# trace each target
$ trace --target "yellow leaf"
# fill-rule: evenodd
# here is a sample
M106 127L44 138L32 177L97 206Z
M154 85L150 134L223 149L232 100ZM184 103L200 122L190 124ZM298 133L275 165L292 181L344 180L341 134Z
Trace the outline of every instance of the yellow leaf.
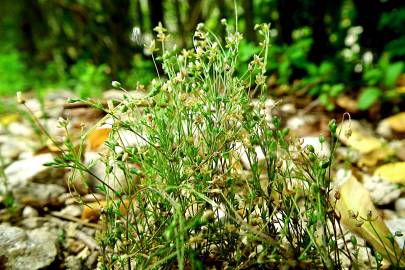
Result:
M0 124L7 126L12 123L18 121L20 117L20 115L15 113L10 113L12 114L6 114L0 117Z
M401 112L401 113L395 115L388 118L387 119L388 123L392 130L396 131L397 132L405 132L405 112Z
M383 142L377 138L368 133L363 130L358 122L352 121L345 121L338 126L337 133L340 140L345 144L351 147L356 150L362 154L366 154L371 152L383 146Z
M394 163L390 163L383 165L379 167L375 170L374 175L380 177L393 183L404 184L405 184L405 162L396 162Z
M106 141L111 131L111 128L96 128L89 133L87 137L87 144L90 150L95 151L97 151L100 146Z
M386 159L394 154L394 150L388 146L386 145L384 146L376 149L360 157L359 161L357 163L358 166L361 167L365 166L370 167L374 167L378 162Z
M341 216L341 222L351 231L361 236L373 246L375 250L382 254L387 260L392 262L397 263L395 254L401 254L401 250L395 240L394 245L385 237L391 234L385 223L379 215L377 210L371 200L369 193L363 186L354 176L350 175L348 179L340 186L339 191L341 196L336 205L336 210ZM362 218L366 219L370 211L372 212L372 222L366 221L359 227L358 221ZM350 216L349 212L351 211L358 215L357 221ZM404 255L399 265L405 266L405 259Z

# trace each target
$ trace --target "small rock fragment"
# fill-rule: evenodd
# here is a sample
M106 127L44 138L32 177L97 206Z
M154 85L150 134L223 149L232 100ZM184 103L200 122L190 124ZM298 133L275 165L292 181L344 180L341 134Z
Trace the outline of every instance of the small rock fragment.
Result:
M27 207L24 207L22 214L23 218L27 218L36 217L38 216L38 211L34 208L30 206L25 206Z

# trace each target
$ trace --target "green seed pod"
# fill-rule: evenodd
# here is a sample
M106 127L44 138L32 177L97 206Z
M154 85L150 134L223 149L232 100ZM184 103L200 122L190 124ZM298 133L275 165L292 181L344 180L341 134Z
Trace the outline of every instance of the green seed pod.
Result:
M379 262L381 262L383 259L383 257L381 253L377 252L376 251L375 256L376 260Z
M272 118L272 122L277 129L279 129L281 124L281 123L280 119L276 116L275 116Z
M321 133L319 137L319 141L322 145L325 141L325 138Z
M399 231L396 231L394 235L396 236L394 237L402 237L403 235L403 233L402 232L398 230Z
M329 129L332 134L335 134L336 132L337 126L336 121L337 120L333 119L329 122Z
M357 246L357 239L353 234L350 239L351 242L353 246Z
M330 164L329 161L324 161L321 163L321 167L324 169L327 169L328 168Z
M290 129L288 128L284 128L282 131L282 134L285 138L289 133Z
M307 145L307 148L310 153L314 153L315 150L313 146L311 145Z

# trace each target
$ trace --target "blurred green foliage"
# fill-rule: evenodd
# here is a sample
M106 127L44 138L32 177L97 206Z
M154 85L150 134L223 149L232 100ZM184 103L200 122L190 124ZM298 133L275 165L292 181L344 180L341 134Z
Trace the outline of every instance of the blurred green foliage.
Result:
M192 46L190 37L197 24L202 21L223 40L223 30L219 25L219 19L226 17L231 23L235 23L234 0L56 0L2 0L0 4L0 9L5 11L0 18L0 34L2 38L0 45L0 94L12 94L18 90L39 90L47 88L68 87L75 90L80 97L99 95L102 89L108 88L111 80L118 80L129 88L134 88L138 83L147 84L156 74L149 56L144 53L143 44L149 42L152 37L152 30L160 20L167 26L179 48ZM272 46L269 51L267 67L278 85L289 85L292 91L303 91L315 97L329 110L334 110L334 99L343 92L353 91L352 96L361 95L361 108L366 109L373 104L376 97L375 91L361 90L364 86L379 90L378 96L388 100L400 97L394 94L395 83L404 70L405 44L405 7L400 0L371 1L351 0L242 0L236 2L238 6L238 25L246 40L241 44L239 72L244 73L246 64L260 48L255 45L256 35L253 29L256 23L271 22Z

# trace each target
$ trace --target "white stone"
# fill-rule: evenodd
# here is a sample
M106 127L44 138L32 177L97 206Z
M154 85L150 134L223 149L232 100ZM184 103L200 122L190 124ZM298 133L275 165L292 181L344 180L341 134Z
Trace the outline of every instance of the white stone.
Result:
M378 177L374 176L366 175L366 173L363 177L363 184L365 188L369 191L372 201L377 205L383 205L391 203L399 197L401 193L401 189L399 189L397 185L386 181Z
M8 128L8 132L13 135L16 136L21 136L31 138L34 136L34 130L30 127L27 126L27 124L23 124L18 122L13 122L9 124Z
M27 218L36 217L38 216L38 211L34 208L30 206L25 206L27 207L24 207L22 214L23 218Z
M393 133L389 123L387 120L383 120L381 121L380 121L376 129L376 133L381 136L385 138L391 138L393 135Z
M63 209L59 212L63 215L65 215L73 217L80 217L82 213L82 206L78 205L68 205Z
M294 114L296 113L296 109L294 105L295 104L289 103L285 104L283 104L280 108L280 110L284 113L290 114Z
M247 153L247 150L245 146L240 142L235 142L235 148L236 152L239 156L243 166L245 169L249 170L252 168L251 167ZM256 146L254 147L257 159L257 160L259 164L265 162L265 156L260 146Z
M288 119L286 125L286 126L292 130L297 130L304 126L314 124L312 123L316 122L316 117L312 115L303 115L301 116L294 116Z
M398 231L402 232L403 236L399 237L395 237L396 240L401 249L405 248L404 247L405 235L405 218L400 218L396 219L385 220L387 226L393 235L394 233Z
M320 144L319 137L315 136L307 136L309 137L304 137L302 138L303 142L302 147L304 147L308 145L312 145L314 148L316 155L320 156L321 157L329 157L330 153L330 148L327 142L321 143Z

